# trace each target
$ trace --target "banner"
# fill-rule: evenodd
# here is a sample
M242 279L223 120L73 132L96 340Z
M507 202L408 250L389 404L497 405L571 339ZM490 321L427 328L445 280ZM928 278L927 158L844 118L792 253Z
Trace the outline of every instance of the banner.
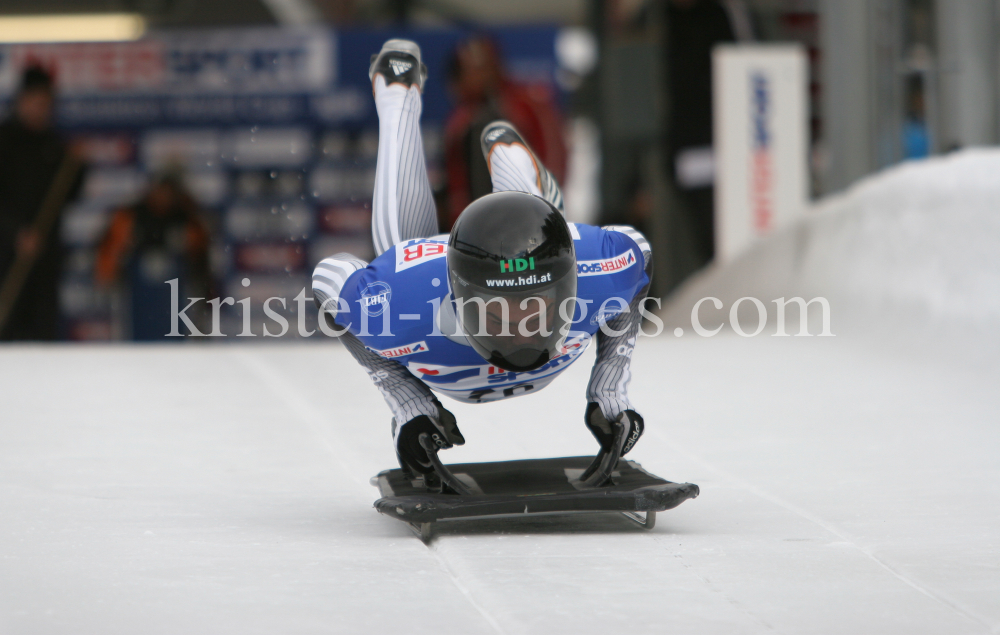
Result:
M714 149L716 165L715 214L716 258L724 261L732 259L759 238L778 227L785 225L804 212L808 200L807 67L804 51L797 45L720 45L713 52Z
M336 81L335 36L327 29L246 29L156 32L139 41L118 43L36 44L0 45L0 96L7 97L16 91L21 69L29 63L40 64L56 74L61 97L97 96L205 94L317 93L329 90Z
M327 29L237 28L152 32L137 42L0 45L0 100L12 100L25 65L40 64L56 75L57 122L61 130L84 149L89 169L81 198L65 211L61 231L67 254L61 295L64 329L69 339L108 338L116 333L128 337L128 323L141 319L140 313L161 311L156 306L134 308L132 318L114 315L116 303L94 284L94 252L115 210L144 197L152 176L178 170L212 232L211 263L215 291L261 299L276 295L287 298L284 314L292 320L296 294L309 287L311 269L321 258L346 250L365 260L374 257L370 228L378 129L368 70L371 57L389 37L411 38L419 44L430 75L424 90L422 126L431 184L440 185L443 173L443 125L452 108L447 72L455 45L470 34L460 29L331 30ZM511 79L556 95L555 27L498 28L490 33L502 50ZM222 311L223 331L235 333L243 329L241 309L227 307Z

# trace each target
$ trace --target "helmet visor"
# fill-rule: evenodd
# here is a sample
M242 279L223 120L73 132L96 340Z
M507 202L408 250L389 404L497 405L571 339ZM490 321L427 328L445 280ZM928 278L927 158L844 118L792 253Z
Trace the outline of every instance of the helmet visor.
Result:
M470 343L481 356L495 366L508 370L522 372L536 369L558 356L569 326L559 307L565 299L576 295L576 275L568 275L548 285L533 288L529 291L501 293L494 289L484 289L476 285L459 283L452 285L457 304L457 312L463 331Z

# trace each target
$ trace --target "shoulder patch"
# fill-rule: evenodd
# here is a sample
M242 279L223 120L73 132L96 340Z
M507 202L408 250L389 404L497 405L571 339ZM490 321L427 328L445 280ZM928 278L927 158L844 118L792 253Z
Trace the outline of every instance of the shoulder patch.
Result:
M410 240L395 245L396 266L394 271L399 272L435 259L445 257L447 253L447 238L434 237Z
M390 285L383 281L376 281L367 285L360 293L361 308L364 313L371 317L376 317L381 315L389 306L392 295L392 290Z
M643 234L631 226L620 225L604 226L601 228L607 231L612 231L624 234L630 237L638 246L644 257L644 261L649 259L644 255L651 254L651 248L647 240Z
M626 253L605 259L577 262L577 273L578 277L613 274L629 268L636 264L637 260L634 249L630 249Z

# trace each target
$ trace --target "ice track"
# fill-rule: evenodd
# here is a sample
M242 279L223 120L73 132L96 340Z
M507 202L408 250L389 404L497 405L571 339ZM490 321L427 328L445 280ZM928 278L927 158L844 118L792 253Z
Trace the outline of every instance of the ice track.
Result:
M660 516L652 533L613 515L444 524L431 548L421 543L404 525L375 513L369 476L393 464L387 410L366 377L339 345L112 347L7 347L0 357L0 633L241 633L767 633L1000 633L1000 437L998 373L877 347L853 338L743 338L723 334L711 339L673 336L641 340L634 357L633 400L645 415L649 429L633 454L652 473L701 485L702 496ZM451 404L469 443L443 454L451 462L588 454L596 449L581 420L589 355L544 392L488 407Z
M821 204L819 211L727 266L710 270L684 288L666 314L670 327L661 338L640 340L633 357L632 397L648 428L631 456L658 476L700 484L702 496L658 516L655 530L647 533L614 514L443 524L428 548L401 523L375 513L369 477L394 463L386 408L365 375L338 344L0 347L0 635L390 633L394 634L747 633L886 635L1000 633L1000 304L999 150L970 150L888 170ZM469 443L443 454L448 463L590 454L597 449L581 420L592 352L541 393L486 407L450 403ZM712 338L670 336L675 325L690 333L690 307L704 296L720 297L727 309L747 294L765 301L794 296L830 298L835 337L771 337L773 322L758 337L743 339L727 330ZM708 319L726 319L726 311L709 311Z

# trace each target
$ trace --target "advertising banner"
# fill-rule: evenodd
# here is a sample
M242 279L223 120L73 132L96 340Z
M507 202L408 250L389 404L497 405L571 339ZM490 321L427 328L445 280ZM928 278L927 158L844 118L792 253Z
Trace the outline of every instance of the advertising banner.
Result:
M807 68L804 51L797 45L721 45L713 51L714 146L716 165L715 213L716 258L729 261L763 235L791 221L805 211L808 197Z
M0 44L0 102L12 103L25 67L40 64L54 75L57 95L56 118L60 131L84 152L88 168L81 196L64 211L60 231L67 253L61 292L63 333L69 339L131 337L144 319L166 310L134 293L118 293L95 285L94 256L117 211L140 204L155 179L170 174L180 177L210 235L211 285L205 293L253 297L253 332L260 334L257 321L264 319L258 300L279 294L286 301L271 306L292 319L298 293L309 288L311 268L322 258L345 250L364 260L374 257L370 228L378 129L368 70L371 57L390 36L417 40L431 74L423 94L422 132L431 185L440 187L443 176L443 129L453 107L447 71L456 45L470 34L458 28L378 30L274 27L153 31L134 43ZM555 94L555 27L498 28L490 33L503 53L510 80ZM155 272L143 285L164 290L163 267L140 267L135 257L129 279ZM241 307L222 308L222 332L241 332L245 325ZM309 314L309 328L315 329L314 314Z

